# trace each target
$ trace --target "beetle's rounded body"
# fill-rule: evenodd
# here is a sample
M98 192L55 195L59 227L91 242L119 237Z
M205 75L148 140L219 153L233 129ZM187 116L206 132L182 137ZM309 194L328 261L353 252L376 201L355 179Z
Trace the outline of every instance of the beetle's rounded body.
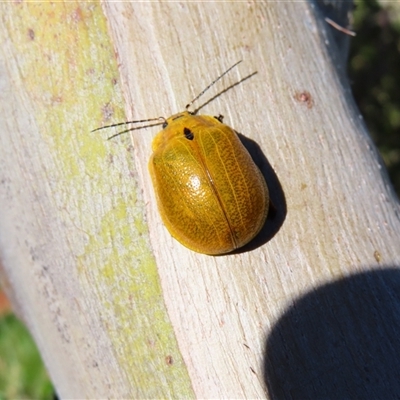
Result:
M154 138L152 146L153 150L149 166L160 213L165 224L172 235L185 246L197 252L214 255L227 253L243 246L251 240L261 229L268 213L269 201L268 189L263 176L234 130L224 124L217 118L209 116L198 116L185 111L168 118L162 131Z

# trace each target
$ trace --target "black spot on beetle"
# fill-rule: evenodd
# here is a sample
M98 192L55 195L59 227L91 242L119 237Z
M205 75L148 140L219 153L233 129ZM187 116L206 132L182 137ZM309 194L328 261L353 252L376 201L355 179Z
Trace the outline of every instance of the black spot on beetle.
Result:
M189 129L185 127L184 130L184 134L186 138L186 139L191 140L195 139L194 138L194 135L192 131Z

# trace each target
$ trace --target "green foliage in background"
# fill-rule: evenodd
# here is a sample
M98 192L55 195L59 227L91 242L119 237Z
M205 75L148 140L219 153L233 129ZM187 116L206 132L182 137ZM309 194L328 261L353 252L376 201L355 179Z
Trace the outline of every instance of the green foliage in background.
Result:
M397 193L400 198L400 5L394 2L388 3L382 7L374 0L358 0L355 6L353 28L357 33L356 38L349 38L351 45L349 61L349 74L354 96L371 134L382 155ZM0 318L0 400L25 399L43 400L52 399L54 392L34 343L21 323L12 315L7 315Z
M29 399L37 400L39 399L48 400L53 399L54 391L42 362L38 351L33 341L28 332L21 322L11 313L0 318L0 400Z
M352 84L353 94L368 127L370 133L382 156L397 194L400 198L400 2L382 2L383 7L374 0L358 0L353 15L354 19L353 30L357 33L356 37L351 38L351 47L349 61L349 77Z

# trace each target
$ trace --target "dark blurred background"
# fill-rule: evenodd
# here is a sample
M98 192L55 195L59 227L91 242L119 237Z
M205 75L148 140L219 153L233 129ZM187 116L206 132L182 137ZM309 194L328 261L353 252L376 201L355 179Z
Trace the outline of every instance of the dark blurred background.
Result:
M356 2L353 17L353 29L356 33L356 37L352 38L348 66L348 72L355 100L364 118L370 133L381 154L398 197L400 197L400 1L386 2L379 3L374 0L360 0Z

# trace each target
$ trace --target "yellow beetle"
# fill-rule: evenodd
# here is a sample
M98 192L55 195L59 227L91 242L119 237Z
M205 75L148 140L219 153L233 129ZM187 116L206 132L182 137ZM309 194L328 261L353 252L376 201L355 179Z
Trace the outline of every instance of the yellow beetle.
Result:
M152 144L153 153L150 159L149 168L161 216L165 225L173 237L185 246L194 251L211 255L228 253L245 245L258 234L265 222L269 206L269 192L263 176L234 130L222 122L222 116L216 117L201 115L187 111L190 105L218 80L239 63L236 63L214 81L186 106L186 111L174 115L164 120L163 128L155 137ZM140 128L131 128L110 137L111 138L131 130Z
M221 119L209 116L197 116L185 111L167 119L163 130L154 138L152 146L153 152L149 164L150 174L152 179L160 213L166 227L177 240L190 249L199 252L213 255L227 253L243 246L256 236L264 224L268 212L269 198L267 186L261 173L234 130L222 123Z

